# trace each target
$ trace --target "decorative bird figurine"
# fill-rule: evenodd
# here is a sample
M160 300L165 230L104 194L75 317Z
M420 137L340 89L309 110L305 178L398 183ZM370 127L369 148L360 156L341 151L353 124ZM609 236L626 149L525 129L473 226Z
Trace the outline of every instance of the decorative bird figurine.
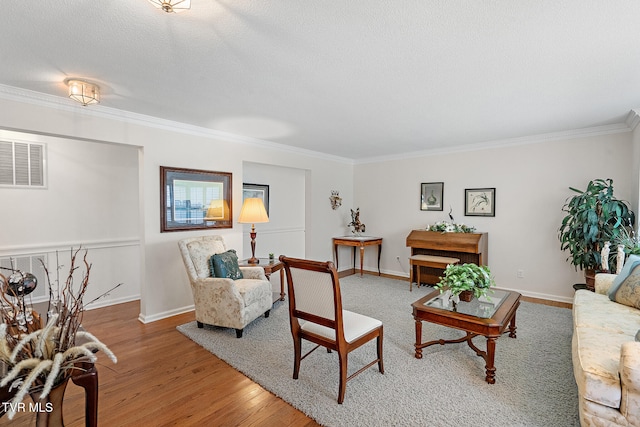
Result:
M452 208L450 205L450 210L448 215L452 222L454 222L454 219L452 215Z

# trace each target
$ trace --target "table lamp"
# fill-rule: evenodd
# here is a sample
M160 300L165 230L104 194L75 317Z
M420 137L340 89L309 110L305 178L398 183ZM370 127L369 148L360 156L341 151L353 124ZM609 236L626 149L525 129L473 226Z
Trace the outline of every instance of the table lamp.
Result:
M252 256L247 262L251 264L258 264L259 260L255 256L255 237L256 239L255 223L264 223L269 222L269 218L266 212L262 199L258 198L246 198L243 203L238 221L240 223L250 223L252 224L250 236L251 236L251 244Z

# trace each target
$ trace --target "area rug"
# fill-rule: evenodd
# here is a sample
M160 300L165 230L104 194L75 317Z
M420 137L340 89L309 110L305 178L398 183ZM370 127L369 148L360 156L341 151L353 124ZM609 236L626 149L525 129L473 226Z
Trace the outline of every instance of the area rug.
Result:
M338 382L338 354L318 350L302 361L299 380L292 380L293 350L286 301L275 303L269 318L261 317L246 327L243 338L237 339L234 330L208 326L199 330L194 322L178 326L178 330L262 386L325 426L538 426L542 427L579 426L577 391L572 371L571 352L572 321L570 309L523 302L517 312L517 339L504 335L496 341L496 384L486 384L484 360L465 344L436 345L424 349L424 358L420 360L414 358L415 330L410 304L432 290L425 286L409 292L408 282L367 275L361 278L355 274L341 280L344 308L380 319L384 325L384 352L385 374L380 374L374 366L347 383L345 402L341 405L337 404ZM349 355L349 373L354 372L375 357L375 345L373 341ZM423 341L435 338L453 339L462 336L463 332L423 322ZM482 349L486 349L486 339L478 336L473 342Z

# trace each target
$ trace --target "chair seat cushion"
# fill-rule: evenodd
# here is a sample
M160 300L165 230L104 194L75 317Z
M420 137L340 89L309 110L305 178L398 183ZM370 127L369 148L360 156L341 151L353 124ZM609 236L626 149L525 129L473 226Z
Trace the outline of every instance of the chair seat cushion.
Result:
M210 261L211 273L213 277L224 278L229 278L235 280L242 279L243 276L238 263L238 258L235 250L231 249L225 252L211 256Z
M363 315L345 310L343 310L343 319L345 340L350 343L373 330L382 326L382 321ZM311 322L305 322L301 327L302 330L333 340L337 339L335 329L330 328Z
M245 307L248 307L255 303L266 299L271 301L272 291L270 282L258 279L237 279L234 283L243 299Z

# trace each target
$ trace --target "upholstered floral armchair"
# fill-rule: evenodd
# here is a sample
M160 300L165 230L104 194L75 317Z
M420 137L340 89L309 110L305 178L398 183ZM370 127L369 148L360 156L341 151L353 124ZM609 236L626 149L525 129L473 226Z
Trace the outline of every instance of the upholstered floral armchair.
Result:
M194 300L197 325L200 329L206 324L236 329L237 338L242 337L244 327L263 314L268 318L272 304L272 288L261 267L237 267L237 258L235 258L235 266L237 275L227 273L227 267L234 268L233 261L229 264L229 258L233 259L236 253L227 250L223 237L215 235L185 239L178 242L180 250L189 278ZM224 277L212 277L212 255L226 255L222 271Z

